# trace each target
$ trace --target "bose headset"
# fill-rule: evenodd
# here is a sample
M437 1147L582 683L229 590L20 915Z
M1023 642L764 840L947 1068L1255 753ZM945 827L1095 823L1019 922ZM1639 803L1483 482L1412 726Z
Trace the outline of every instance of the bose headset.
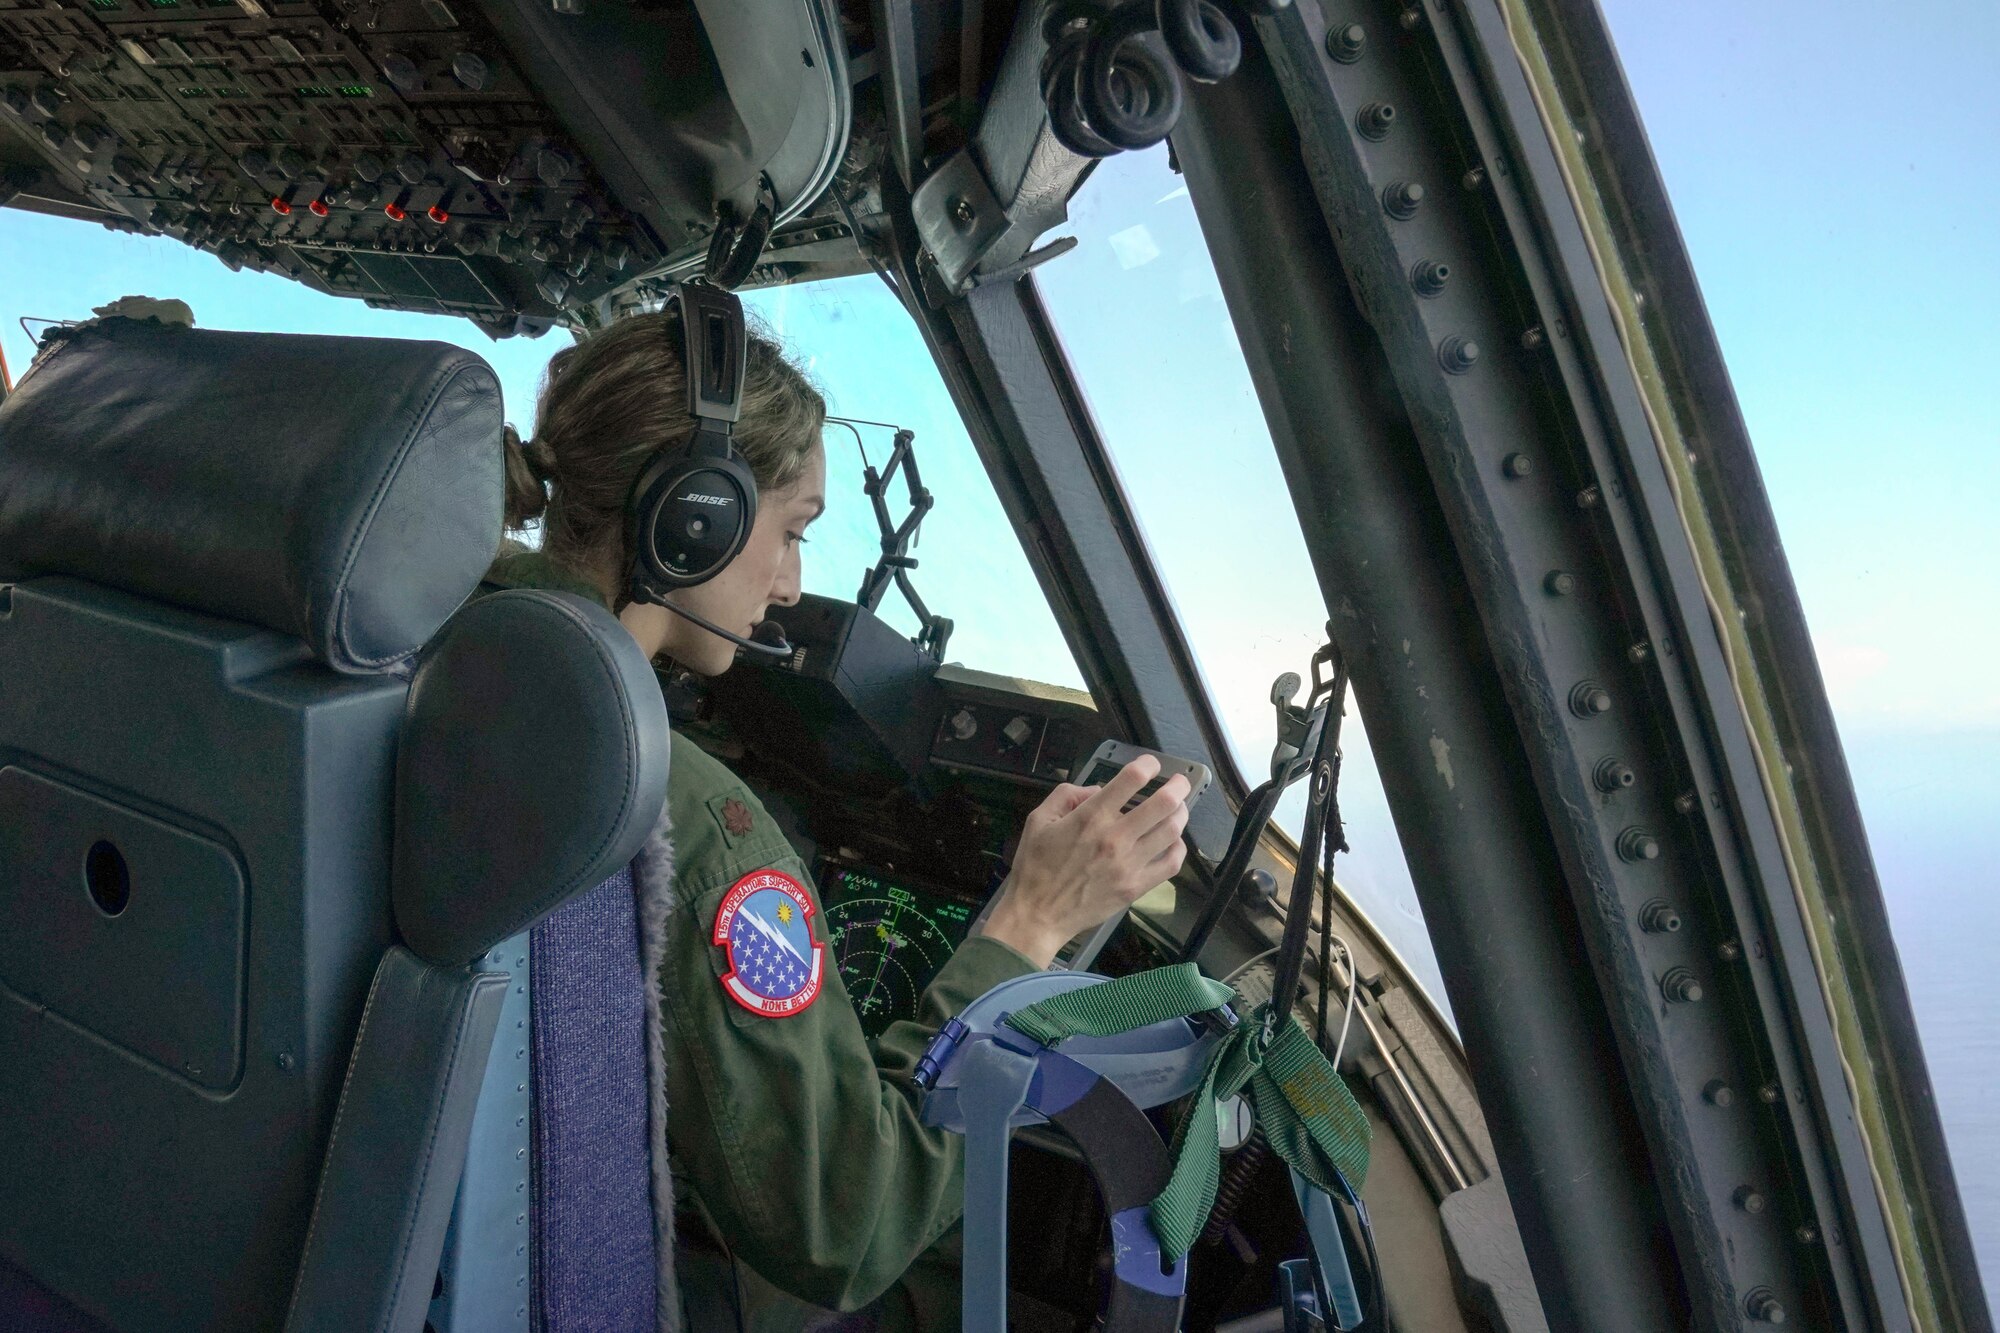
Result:
M702 283L681 283L669 291L665 310L679 312L682 356L694 429L686 440L663 446L639 473L628 504L629 538L633 552L628 591L633 601L659 605L743 649L779 658L793 652L776 621L764 620L754 630L755 640L739 636L668 600L667 592L698 586L715 577L743 548L756 518L758 495L754 475L732 440L732 428L739 418L747 355L747 333L741 303L733 293Z

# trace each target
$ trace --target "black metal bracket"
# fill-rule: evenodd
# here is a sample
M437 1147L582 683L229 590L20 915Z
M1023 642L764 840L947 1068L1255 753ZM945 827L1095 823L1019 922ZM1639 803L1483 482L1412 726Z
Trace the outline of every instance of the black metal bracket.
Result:
M870 499L880 534L881 554L876 565L865 573L855 601L866 610L875 612L892 584L900 590L922 626L912 641L935 661L942 662L954 625L951 619L932 614L914 587L909 573L918 567L918 561L909 555L925 516L934 508L934 496L923 486L914 453L914 431L894 427L894 442L887 463L879 473L869 460L863 447L864 491ZM899 523L891 519L886 495L899 471L903 473L910 510ZM862 444L858 426L880 424L830 416L827 422L844 427L854 434L858 447Z

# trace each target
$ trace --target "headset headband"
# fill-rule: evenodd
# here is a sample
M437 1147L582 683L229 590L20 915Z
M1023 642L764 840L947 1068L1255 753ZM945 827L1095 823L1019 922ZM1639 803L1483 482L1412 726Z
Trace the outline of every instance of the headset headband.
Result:
M668 308L680 308L683 359L688 391L688 406L698 432L711 431L727 436L740 417L747 335L741 302L734 294L702 283L692 282L674 285L667 297Z

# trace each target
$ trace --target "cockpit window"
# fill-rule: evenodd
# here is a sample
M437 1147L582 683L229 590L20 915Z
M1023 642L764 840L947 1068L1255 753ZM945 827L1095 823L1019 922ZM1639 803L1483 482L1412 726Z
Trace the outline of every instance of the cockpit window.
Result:
M932 612L955 622L946 657L979 669L1082 689L1084 682L915 324L876 277L871 275L744 293L746 305L806 368L835 413L891 424L828 433L828 512L811 528L803 555L805 589L851 601L881 550L872 507L862 490L862 447L878 471L886 467L896 425L914 430L919 475L936 500L910 553L918 562L911 581ZM463 320L366 308L272 275L228 272L208 256L167 238L138 238L8 209L0 214L0 271L7 275L0 346L16 379L28 366L34 347L17 319L88 320L93 308L134 292L185 298L201 327L435 339L459 344L488 359L501 377L508 416L526 436L532 432L536 396L545 363L570 340L559 330L542 338L493 341ZM891 588L878 611L906 635L920 629L902 594ZM896 522L908 511L904 479L896 477L887 498Z
M1241 772L1254 784L1268 774L1277 723L1269 692L1276 676L1304 670L1324 635L1327 612L1269 434L1185 185L1161 148L1104 159L1069 206L1077 249L1037 270L1038 287L1200 666ZM1336 872L1340 885L1444 1010L1446 1003L1434 955L1357 710L1350 701L1340 799L1351 853L1341 855ZM1295 838L1302 828L1305 790L1301 783L1280 804L1277 819Z
M747 310L773 333L825 395L831 415L858 419L851 428L831 422L826 433L828 509L810 531L802 562L805 591L852 601L882 552L878 522L863 489L864 457L880 473L886 470L898 427L914 431L913 451L923 484L936 500L909 553L917 562L910 580L931 613L954 622L945 657L978 669L1082 689L1085 683L917 327L885 285L872 274L743 293ZM912 636L921 628L905 597L892 586L876 610L891 625ZM898 474L884 494L892 522L899 523L910 508L906 478Z

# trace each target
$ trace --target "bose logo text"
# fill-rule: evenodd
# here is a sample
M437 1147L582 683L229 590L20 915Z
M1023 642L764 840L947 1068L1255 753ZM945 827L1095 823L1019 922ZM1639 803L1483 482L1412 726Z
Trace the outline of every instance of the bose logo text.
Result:
M720 506L727 506L733 503L732 498L696 493L691 493L680 498L683 503L690 502Z

